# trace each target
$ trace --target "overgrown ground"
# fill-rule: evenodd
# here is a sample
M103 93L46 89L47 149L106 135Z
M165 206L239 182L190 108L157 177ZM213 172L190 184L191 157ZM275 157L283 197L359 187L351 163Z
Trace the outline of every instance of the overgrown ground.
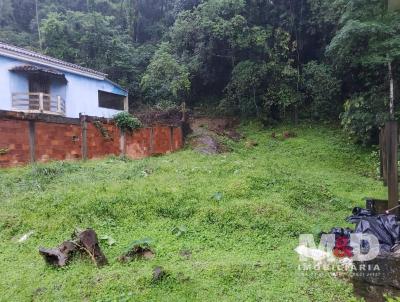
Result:
M83 163L56 163L0 171L0 301L346 301L352 299L352 286L327 274L298 272L298 258L293 249L298 245L298 235L302 233L317 233L335 226L345 226L344 219L355 205L363 205L362 197L369 196L384 198L385 191L380 182L374 179L374 159L370 151L346 143L339 131L327 126L305 125L293 128L299 137L283 141L272 139L270 133L293 129L288 126L275 129L263 130L255 124L247 124L241 129L250 138L260 143L256 148L246 148L245 141L230 143L233 153L212 156L200 155L190 149L166 156L136 161L124 161L113 158ZM69 238L75 227L95 229L100 236L109 235L117 241L113 246L102 245L111 265L98 270L87 258L76 258L65 270L47 267L38 253L38 246L52 247ZM152 238L156 257L152 260L121 264L116 259L134 239ZM152 283L152 268L162 265L169 273L169 277L160 283ZM35 232L25 243L17 243L15 239L31 230ZM179 237L171 231L177 226L188 231ZM179 254L184 250L192 252L188 260Z

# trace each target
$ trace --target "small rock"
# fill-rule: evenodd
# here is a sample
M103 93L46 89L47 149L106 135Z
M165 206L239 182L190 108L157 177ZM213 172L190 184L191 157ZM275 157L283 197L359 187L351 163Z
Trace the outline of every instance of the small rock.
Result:
M16 242L21 243L27 240L30 236L34 234L34 231L29 231L29 232L25 234L19 239L18 240L18 241Z
M167 276L167 274L164 269L163 267L159 266L160 267L155 267L153 270L153 282L157 282L162 280L163 279Z
M144 259L148 260L152 259L156 256L155 255L154 251L150 248L150 244L151 240L149 239L144 239L140 240L137 240L133 242L131 247L118 258L119 261L125 263L135 260Z

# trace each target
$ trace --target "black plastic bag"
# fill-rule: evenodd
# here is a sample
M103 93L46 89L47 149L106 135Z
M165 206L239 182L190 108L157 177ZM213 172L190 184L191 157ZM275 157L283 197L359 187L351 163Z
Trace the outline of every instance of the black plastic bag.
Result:
M355 233L371 234L375 236L378 240L380 245L380 249L381 253L385 252L389 253L392 247L399 242L400 232L400 228L398 224L397 219L395 215L381 215L377 216L365 217L360 217L355 230ZM363 248L368 249L366 243L362 244L361 244Z
M346 218L346 222L347 221L354 224L358 223L363 217L371 217L373 216L373 212L372 211L368 209L364 209L359 207L355 207L352 212L352 215Z

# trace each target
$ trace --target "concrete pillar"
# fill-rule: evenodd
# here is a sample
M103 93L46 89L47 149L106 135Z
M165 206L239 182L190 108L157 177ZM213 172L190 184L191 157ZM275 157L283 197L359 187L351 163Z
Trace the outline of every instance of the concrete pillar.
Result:
M79 117L80 117L82 133L82 147L81 145L82 158L83 160L87 160L88 159L88 155L87 136L87 125L86 116L80 114Z
M35 121L31 120L29 122L29 146L30 158L30 162L33 163L36 161L35 154L35 147L36 143L35 134Z

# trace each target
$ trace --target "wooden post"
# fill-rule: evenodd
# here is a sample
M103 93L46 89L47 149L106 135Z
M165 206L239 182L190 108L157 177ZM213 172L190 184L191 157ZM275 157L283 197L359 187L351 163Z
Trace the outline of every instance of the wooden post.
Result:
M382 127L379 136L380 150L380 154L381 164L380 162L381 170L381 175L383 182L384 186L387 186L387 158L386 143L386 139L385 141L386 136L385 127Z
M389 11L393 11L400 10L400 1L398 0L388 0L388 9Z
M387 172L388 194L388 207L390 208L397 207L399 199L398 184L398 166L397 162L398 156L397 154L398 150L398 125L397 121L388 121L385 126L387 159Z
M379 175L381 180L385 179L384 178L383 169L383 149L382 151L383 145L383 136L382 127L379 132L379 161L380 165L379 168Z
M39 93L39 109L42 113L43 112L44 106L44 104L43 93Z
M294 124L297 125L298 125L299 116L298 111L298 106L296 103L294 106Z
M125 97L124 102L124 111L129 112L129 98L127 97Z
M82 158L83 160L87 160L88 159L88 155L87 136L87 125L86 116L80 114L81 125L82 131L82 147L81 145L82 151Z
M390 119L393 120L394 118L394 79L392 66L392 62L390 60L388 64L389 83L390 90L389 95Z
M187 119L186 114L187 111L186 106L186 102L183 102L182 105L182 120L180 121L185 122L186 122L186 117Z
M35 146L36 142L35 137L35 121L31 120L30 122L29 120L29 146L30 158L30 162L33 163L35 162Z

